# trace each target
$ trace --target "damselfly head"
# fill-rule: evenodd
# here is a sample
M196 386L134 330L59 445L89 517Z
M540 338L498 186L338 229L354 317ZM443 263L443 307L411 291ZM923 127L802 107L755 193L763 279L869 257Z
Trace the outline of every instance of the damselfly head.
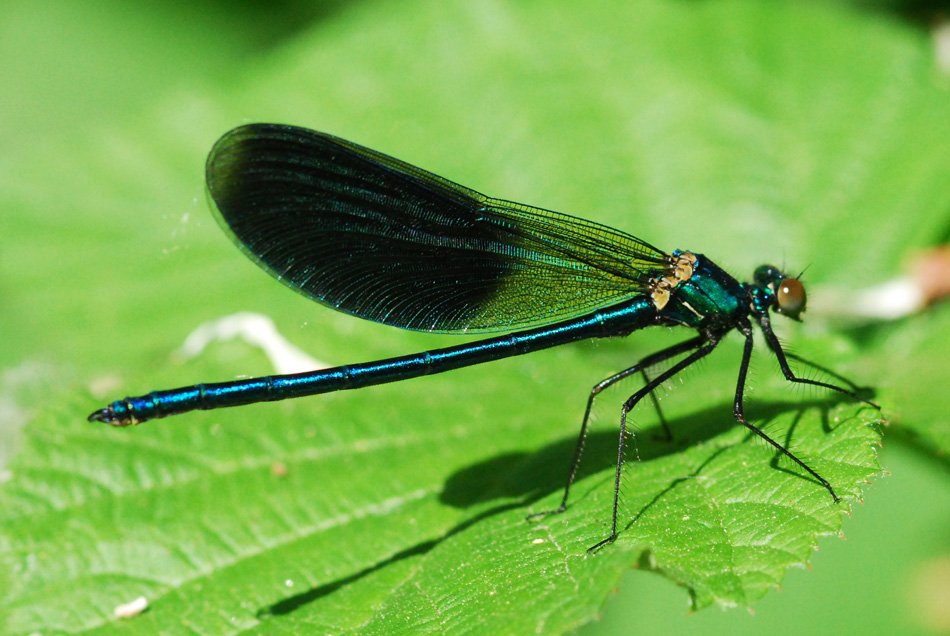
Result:
M782 270L770 265L763 265L756 269L753 277L755 286L770 293L771 309L792 319L798 320L801 313L805 310L807 298L804 286L797 277L788 277Z

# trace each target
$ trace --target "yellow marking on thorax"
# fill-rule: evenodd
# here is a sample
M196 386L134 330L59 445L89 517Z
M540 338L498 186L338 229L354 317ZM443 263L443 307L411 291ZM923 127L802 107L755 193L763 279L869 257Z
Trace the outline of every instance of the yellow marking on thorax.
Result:
M670 272L665 276L651 279L648 286L651 299L658 310L662 310L669 301L673 290L682 283L690 279L693 273L697 258L691 252L681 252L675 260L671 260Z

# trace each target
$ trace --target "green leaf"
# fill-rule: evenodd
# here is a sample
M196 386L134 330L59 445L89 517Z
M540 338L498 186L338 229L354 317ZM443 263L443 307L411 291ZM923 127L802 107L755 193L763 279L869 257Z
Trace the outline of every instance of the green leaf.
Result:
M873 373L885 379L882 384L897 407L891 419L892 428L901 440L921 449L925 454L946 466L950 465L950 420L947 415L945 398L946 378L950 377L950 343L945 335L950 332L950 306L942 302L927 311L896 324L873 325L865 327L859 332L876 355L867 357L866 364Z
M319 128L381 150L488 193L610 223L661 247L699 250L743 279L762 261L809 268L806 282L867 284L892 275L907 251L939 234L950 199L950 146L930 142L950 133L950 100L933 82L928 40L887 21L820 7L777 4L648 2L563 5L389 1L342 8L212 90L195 78L122 123L46 137L2 165L0 234L8 238L0 274L14 314L3 316L5 366L19 370L36 357L53 363L35 374L44 405L26 427L0 499L0 615L10 633L113 631L112 607L144 594L149 611L125 627L142 632L562 633L593 618L627 567L653 568L687 587L694 606L747 606L780 582L787 567L806 564L819 536L840 533L841 519L869 476L877 473L878 414L821 392L789 390L771 363L758 365L747 407L749 417L825 475L844 499L842 503L735 424L730 413L741 346L732 339L662 401L676 439L660 442L655 413L640 407L623 480L620 538L592 557L585 550L608 533L619 405L633 383L603 396L567 512L528 523L524 515L557 506L587 392L594 382L687 335L648 331L620 340L578 345L397 385L291 402L196 414L122 431L83 422L105 400L158 388L270 372L263 357L238 345L218 345L196 361L173 364L169 355L200 322L243 309L268 313L292 340L332 365L454 344L455 339L399 332L326 311L276 285L230 245L211 220L200 192L204 154L218 135L244 121L282 121ZM828 332L820 321L780 327L800 353L864 383L889 384L888 367L862 364L887 348Z

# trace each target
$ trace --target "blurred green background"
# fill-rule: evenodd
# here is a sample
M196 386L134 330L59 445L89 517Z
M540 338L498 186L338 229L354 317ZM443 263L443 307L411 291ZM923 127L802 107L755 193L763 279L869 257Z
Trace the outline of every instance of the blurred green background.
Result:
M168 354L199 322L248 307L271 314L288 337L332 361L355 361L350 339L324 337L327 328L367 338L358 358L394 355L454 342L421 334L393 336L383 327L351 326L345 316L307 320L319 310L251 270L214 225L203 194L203 158L215 139L229 127L250 121L281 121L319 128L378 148L491 194L600 220L640 235L661 247L703 250L739 276L765 260L809 267L806 282L864 287L901 275L916 252L950 239L950 80L935 62L938 11L929 6L881 3L684 2L582 3L290 2L5 2L0 6L0 220L0 428L2 597L12 609L0 627L8 633L97 633L120 629L100 612L102 588L128 589L142 582L116 568L113 579L73 577L89 565L69 544L96 521L123 517L82 507L89 490L122 495L123 471L157 488L188 476L158 427L145 444L152 465L115 457L131 437L89 429L80 418L112 394L181 384L182 370L168 367ZM584 612L561 620L556 608L522 610L551 612L550 633L583 624L576 633L950 633L950 499L946 383L950 375L950 310L939 303L926 313L886 325L839 324L818 316L784 332L797 350L877 387L890 421L880 459L889 476L876 479L843 527L848 540L825 538L809 569L791 569L781 587L747 609L688 611L688 592L658 573L628 570L595 623ZM23 512L43 502L61 542L36 539L37 560L58 561L50 546L63 545L64 584L81 590L91 609L50 616L47 604L63 590L20 585L34 532ZM609 372L633 355L620 344L518 363L550 401L581 381L580 394L597 376L559 376L553 364L593 357L590 368ZM451 380L422 404L407 403L404 409L445 409L452 421L477 416L497 397L473 371L471 389L453 394ZM238 345L220 345L213 360L190 363L187 378L221 380L222 369L266 373L266 360ZM215 593L183 588L182 631L219 612ZM736 348L702 395L727 409ZM115 551L134 561L136 548L92 537L90 561L101 565ZM196 467L219 433L211 426L194 433ZM347 422L355 431L389 426L382 410ZM311 633L313 623L263 622L274 633ZM694 372L671 402L706 387L705 372ZM570 411L564 432L574 425L574 410L553 403L536 407L552 420ZM755 387L775 387L773 364L760 361ZM155 609L125 630L160 631ZM395 570L376 592L380 607L404 572ZM160 584L177 590L185 578L169 568ZM195 569L231 567L185 554ZM90 446L102 450L101 463L79 462ZM88 482L84 487L54 483L59 473ZM511 401L531 401L535 386L527 385ZM137 495L143 509L153 504L150 486ZM227 472L218 458L207 463L210 474ZM641 355L654 345L648 335L635 344ZM233 485L227 501L241 503L241 485ZM233 620L234 632L262 628ZM268 603L248 597L251 609ZM175 517L172 507L153 514Z

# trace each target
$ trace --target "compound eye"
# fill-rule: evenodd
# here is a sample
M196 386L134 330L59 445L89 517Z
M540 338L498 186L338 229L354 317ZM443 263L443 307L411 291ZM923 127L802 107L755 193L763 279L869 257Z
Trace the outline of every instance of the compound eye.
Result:
M795 318L805 309L806 301L806 295L803 284L796 278L785 278L779 284L776 293L777 307L777 311L790 317Z

